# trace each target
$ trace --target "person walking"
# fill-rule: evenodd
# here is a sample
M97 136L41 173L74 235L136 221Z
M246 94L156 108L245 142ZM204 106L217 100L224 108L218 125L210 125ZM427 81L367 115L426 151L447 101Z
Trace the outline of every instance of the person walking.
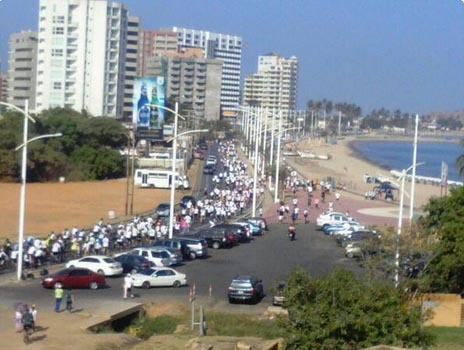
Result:
M33 303L30 309L31 315L32 313L33 321L33 329L35 332L37 317L37 312L38 314L36 307L35 303L34 305Z
M71 287L66 290L66 311L67 309L69 313L71 313L73 308L74 303L74 299Z
M55 312L59 312L61 307L62 300L64 292L61 284L59 283L58 282L55 286Z
M131 275L129 272L124 278L123 286L124 290L123 298L126 300L129 294L131 298L134 298L134 296L132 293L132 280Z
M308 209L304 209L303 213L304 219L304 223L307 224L309 222L308 217L309 213Z
M22 314L18 307L15 312L15 324L16 332L21 332L23 330L22 319Z

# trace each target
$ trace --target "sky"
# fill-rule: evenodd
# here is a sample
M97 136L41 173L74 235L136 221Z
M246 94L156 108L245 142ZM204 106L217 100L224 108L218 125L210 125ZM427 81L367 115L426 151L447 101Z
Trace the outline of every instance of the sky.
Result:
M337 102L355 103L363 108L363 114L382 107L392 110L399 109L404 112L417 113L464 110L464 0L124 0L131 15L140 16L143 29L167 28L176 26L241 36L244 43L242 54L242 78L257 71L257 56L273 52L285 57L297 56L299 61L298 108L304 108L308 100L328 99ZM3 71L7 71L8 49L9 34L27 29L37 30L37 17L39 0L0 0L0 55Z

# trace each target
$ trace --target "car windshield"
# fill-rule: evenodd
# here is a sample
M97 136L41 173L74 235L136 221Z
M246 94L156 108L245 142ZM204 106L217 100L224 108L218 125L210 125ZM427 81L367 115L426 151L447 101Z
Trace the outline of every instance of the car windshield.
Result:
M234 288L251 288L251 282L247 280L233 280L231 284L231 287Z
M57 276L59 276L67 274L70 270L68 269L63 269L58 271L54 274Z

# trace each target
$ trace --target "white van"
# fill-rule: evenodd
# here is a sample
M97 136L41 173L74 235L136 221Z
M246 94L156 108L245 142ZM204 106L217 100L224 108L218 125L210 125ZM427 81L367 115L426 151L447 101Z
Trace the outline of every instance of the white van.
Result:
M134 179L134 185L138 187L147 188L164 188L168 189L171 188L172 180L172 172L168 170L162 169L136 169ZM176 171L175 182L175 188L179 189L182 188L186 189L191 187L187 176L181 176Z

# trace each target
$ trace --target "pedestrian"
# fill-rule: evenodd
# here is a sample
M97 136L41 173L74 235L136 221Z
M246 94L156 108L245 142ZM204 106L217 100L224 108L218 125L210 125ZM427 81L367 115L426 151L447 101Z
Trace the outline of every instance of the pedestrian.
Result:
M328 207L329 211L333 211L334 210L333 206L333 202L331 201L329 201L329 206Z
M72 293L72 289L70 288L69 287L66 291L66 309L67 309L69 313L71 313L73 308L74 302L74 298Z
M22 314L18 307L15 312L15 326L16 332L21 332L23 328L22 321Z
M291 217L293 225L295 225L295 221L297 220L297 214L294 210L291 215Z
M307 224L309 222L308 217L309 213L308 209L304 209L303 216L304 216L305 224Z
M123 286L124 290L123 298L126 300L129 294L131 298L134 298L134 296L132 293L132 278L130 273L128 273L124 278Z
M35 303L34 305L33 303L30 310L33 318L33 329L34 331L36 327L37 315L37 311Z
M319 209L319 198L315 198L314 200L314 204L316 209Z
M61 307L62 300L64 292L61 284L59 283L58 282L55 286L55 312L59 312Z
M339 201L340 197L341 196L339 191L338 190L335 194L336 201Z
M322 202L325 202L325 194L326 196L325 190L326 189L322 188L321 193Z
M263 216L263 209L261 206L258 210L260 218L261 217Z

